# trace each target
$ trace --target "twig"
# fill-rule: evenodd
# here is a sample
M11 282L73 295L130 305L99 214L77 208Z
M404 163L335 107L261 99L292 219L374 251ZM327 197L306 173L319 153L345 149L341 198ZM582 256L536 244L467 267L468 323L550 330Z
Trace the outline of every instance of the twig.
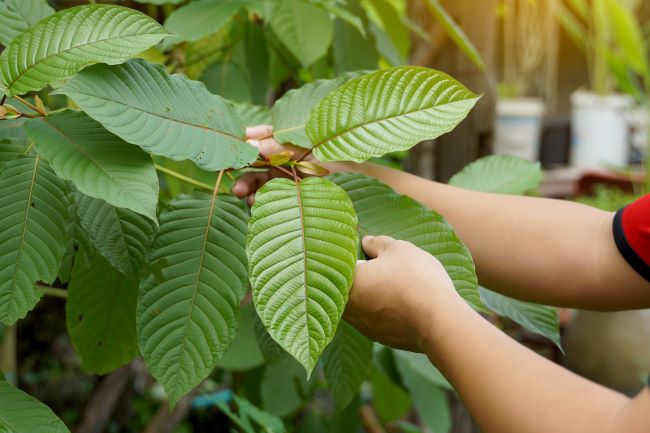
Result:
M68 297L68 291L63 289L57 288L52 287L44 284L36 283L35 286L39 289L43 291L45 295L59 298L63 299L67 299Z
M32 104L28 101L24 99L17 96L15 96L15 100L16 99L28 107L37 112L43 116L47 116L47 113L36 106Z
M276 168L286 174L291 177L294 177L294 174L288 170L280 166L276 166L273 168Z
M298 175L295 169L295 166L292 166L291 169L293 178L296 183L298 183L302 180L301 179Z
M169 176L186 183L205 190L209 191L213 191L213 187L207 184L201 182L172 170L158 164L154 164L156 170Z
M312 149L310 149L299 158L296 162L301 162L310 155L311 155L313 151L313 147Z
M3 105L5 102L7 98L7 96L5 93L0 101L0 105Z

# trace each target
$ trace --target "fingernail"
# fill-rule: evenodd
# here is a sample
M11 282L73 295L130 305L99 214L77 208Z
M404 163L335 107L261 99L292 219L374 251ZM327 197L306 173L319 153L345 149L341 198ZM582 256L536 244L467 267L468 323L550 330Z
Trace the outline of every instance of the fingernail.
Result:
M250 139L246 141L253 146L259 148L260 146L260 141L255 139Z

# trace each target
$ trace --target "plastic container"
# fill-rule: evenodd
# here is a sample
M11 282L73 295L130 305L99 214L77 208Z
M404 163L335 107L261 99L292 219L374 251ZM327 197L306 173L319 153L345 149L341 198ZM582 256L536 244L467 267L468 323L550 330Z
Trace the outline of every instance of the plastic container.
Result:
M495 130L494 153L512 155L534 161L538 159L541 139L542 120L545 112L545 104L541 98L514 98L512 99L499 99L496 106L497 114Z
M629 95L615 94L601 96L589 91L578 90L571 95L572 111L572 138L571 161L574 166L586 168L623 167L628 166L630 153L628 113L635 102Z

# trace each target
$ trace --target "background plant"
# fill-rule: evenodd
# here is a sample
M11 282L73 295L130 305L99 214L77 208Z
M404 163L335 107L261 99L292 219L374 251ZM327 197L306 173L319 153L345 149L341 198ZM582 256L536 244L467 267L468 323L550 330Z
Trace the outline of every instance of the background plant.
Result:
M361 234L385 234L410 241L437 257L447 268L460 294L477 310L491 309L557 341L557 318L553 309L511 300L479 288L470 253L440 215L372 178L356 174L325 175L324 168L303 159L311 152L321 161L361 161L403 150L452 130L467 114L479 97L444 73L424 68L405 66L366 71L404 60L404 33L412 24L380 29L397 13L390 2L350 3L294 0L285 2L199 0L172 10L163 25L136 10L110 5L81 6L54 13L44 1L1 1L2 30L0 132L0 321L9 326L25 316L45 293L67 297L66 321L70 337L85 369L98 375L113 371L140 354L172 404L197 387L207 392L213 370L247 370L266 363L258 389L262 406L276 416L289 417L310 401L325 379L340 414L358 399L360 385L370 377L375 407L383 421L399 420L408 409L411 399L424 424L436 432L450 428L444 390L451 388L423 356L377 347L340 320L351 284ZM537 165L508 158L490 158L467 168L451 181L461 187L520 194L535 188L540 176ZM68 431L47 407L2 381L0 391L0 422L16 431L39 431L46 422L55 431ZM282 431L282 422L237 396L231 409L221 398L207 396L243 431ZM259 192L251 210L229 193L231 181L246 170L283 170L289 178L270 181ZM276 140L305 149L300 153L282 153L264 158L245 139L244 126L272 122ZM339 25L362 47L374 38L379 41L367 60L337 51L351 47L331 44ZM306 85L283 94L270 110L261 105L274 98L286 81ZM254 310L246 297L250 281Z

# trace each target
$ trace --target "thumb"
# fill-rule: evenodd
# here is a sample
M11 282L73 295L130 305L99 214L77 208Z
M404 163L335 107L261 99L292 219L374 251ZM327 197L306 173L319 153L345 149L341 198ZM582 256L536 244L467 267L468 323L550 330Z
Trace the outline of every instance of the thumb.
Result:
M366 254L371 258L375 258L379 256L395 241L393 238L386 236L365 236L362 241L362 245Z

